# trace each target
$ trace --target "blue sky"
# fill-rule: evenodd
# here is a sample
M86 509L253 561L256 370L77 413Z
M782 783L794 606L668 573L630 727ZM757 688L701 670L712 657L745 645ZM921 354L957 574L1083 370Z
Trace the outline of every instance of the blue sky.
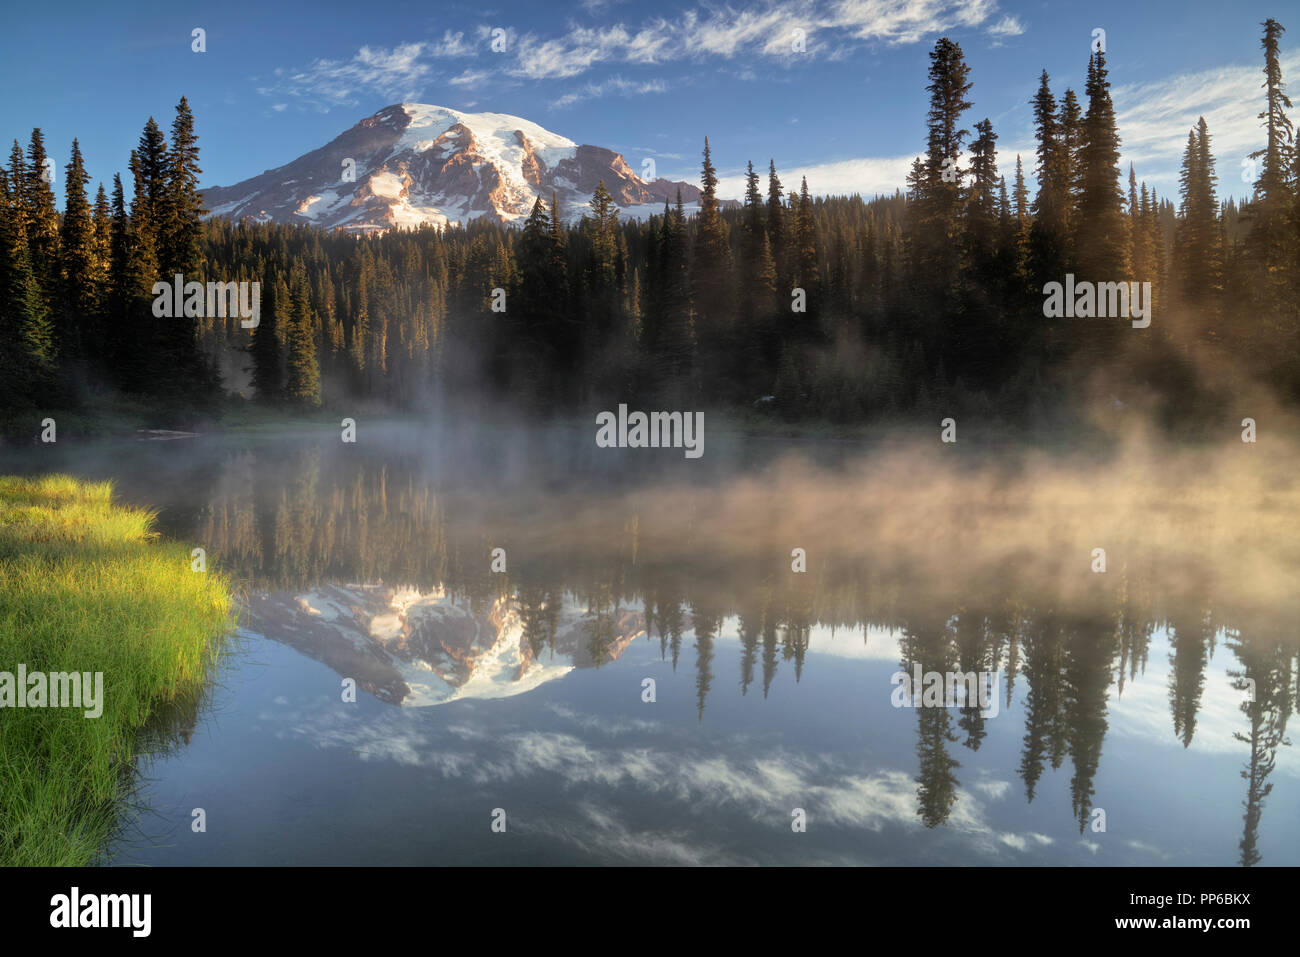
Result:
M0 134L26 142L32 126L42 126L61 175L72 137L78 136L94 181L121 171L148 115L167 127L182 93L196 111L205 186L230 184L295 159L388 104L405 100L523 116L571 139L618 150L636 170L653 158L659 175L696 181L703 136L709 136L726 195L738 195L745 161L764 169L773 157L787 185L805 174L814 193L893 191L924 142L927 54L939 35L959 41L972 68L974 104L965 125L989 116L999 137L999 161L1009 173L1019 151L1032 171L1031 96L1045 67L1058 94L1069 84L1081 95L1093 29L1104 28L1126 165L1173 199L1186 132L1202 113L1209 123L1223 192L1245 195L1240 160L1260 143L1262 59L1259 22L1272 15L1286 25L1290 11L1277 2L1027 3L1002 0L774 0L762 3L639 3L634 0L588 0L579 3L233 2L218 3L28 4L8 10L1 44L7 93L0 101ZM1300 21L1283 38L1284 71L1300 95ZM191 51L193 28L206 30L206 53ZM796 29L804 31L804 51L793 50ZM492 50L493 31L505 39L503 51Z

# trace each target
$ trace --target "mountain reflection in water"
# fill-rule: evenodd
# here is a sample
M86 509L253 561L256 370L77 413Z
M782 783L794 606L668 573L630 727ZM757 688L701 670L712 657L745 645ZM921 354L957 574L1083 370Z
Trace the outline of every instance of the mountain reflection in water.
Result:
M1287 720L1298 707L1300 500L1293 453L1268 457L1253 447L1182 450L1129 442L1101 463L1028 452L986 461L916 442L818 460L814 453L741 455L734 444L726 464L659 466L644 456L611 472L592 449L540 461L508 446L468 457L401 434L354 448L326 439L207 442L180 460L142 449L147 484L116 463L86 470L115 476L125 497L161 503L164 532L206 548L209 562L232 575L245 595L245 628L316 659L384 703L416 707L532 694L578 671L612 666L646 641L672 670L693 669L694 721L703 734L719 696L768 696L779 673L803 677L849 658L889 664L883 679L854 693L887 704L892 671L999 673L1005 708L989 719L975 706L914 709L912 797L917 820L931 830L949 823L994 722L1020 723L1016 790L1033 803L1046 772L1066 769L1073 827L1088 840L1106 754L1135 736L1178 743L1174 764L1231 752L1236 757L1238 863L1261 862L1261 821L1279 774L1293 802L1300 771L1288 748ZM781 707L825 713L846 702L798 697L797 687ZM1269 842L1274 863L1297 863L1295 840ZM1126 788L1154 787L1139 768L1125 767ZM737 679L714 687L721 654ZM791 571L795 548L806 550L807 572ZM506 571L491 571L495 548L505 549ZM1278 809L1294 838L1294 804ZM1094 572L1097 548L1105 549L1106 572Z

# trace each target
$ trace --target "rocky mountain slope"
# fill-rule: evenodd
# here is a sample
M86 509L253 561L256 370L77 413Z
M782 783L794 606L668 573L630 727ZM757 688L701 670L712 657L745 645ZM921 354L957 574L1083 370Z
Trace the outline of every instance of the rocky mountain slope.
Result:
M662 210L665 199L675 202L679 187L685 206L697 206L700 193L694 185L659 178L645 183L619 153L598 146L580 145L524 119L506 114L468 113L437 106L405 103L390 106L361 121L328 144L287 164L237 184L204 190L204 204L211 215L237 219L309 224L360 233L465 222L487 216L505 223L523 224L539 195L549 207L553 193L558 199L562 218L572 222L583 214L598 183L603 180L625 217L640 218Z

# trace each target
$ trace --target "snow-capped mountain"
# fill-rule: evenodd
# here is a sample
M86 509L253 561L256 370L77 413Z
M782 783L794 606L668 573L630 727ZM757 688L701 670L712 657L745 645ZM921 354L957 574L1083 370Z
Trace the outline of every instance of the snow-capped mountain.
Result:
M247 629L288 645L356 681L358 687L385 701L406 706L427 706L468 698L502 698L526 692L575 669L616 660L634 639L647 633L644 615L638 607L621 607L602 618L569 598L552 611L553 636L537 655L515 602L504 597L477 611L440 589L425 592L387 585L323 585L304 593L280 592L254 597L248 605Z
M211 215L227 218L309 224L361 233L467 221L485 216L522 225L539 195L549 207L554 192L566 221L581 217L598 183L603 180L625 217L642 217L662 210L665 199L675 202L679 187L684 205L698 205L698 187L659 178L643 182L620 154L597 146L580 145L523 118L497 113L469 113L437 106L407 103L390 106L361 121L325 146L280 167L229 187L214 187L204 191L204 204Z

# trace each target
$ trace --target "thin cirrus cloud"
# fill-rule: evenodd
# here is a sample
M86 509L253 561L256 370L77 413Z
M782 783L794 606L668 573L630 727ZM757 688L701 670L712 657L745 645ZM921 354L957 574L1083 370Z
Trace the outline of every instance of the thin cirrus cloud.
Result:
M604 81L589 83L580 89L565 94L550 103L552 109L560 109L574 105L584 100L612 95L633 96L667 91L668 86L663 80L629 81L617 75Z
M766 4L736 8L728 5L689 9L673 20L654 16L632 27L622 22L603 26L570 25L559 35L520 34L510 27L477 26L470 35L447 30L438 41L404 43L388 49L366 45L349 59L319 59L298 70L276 70L271 79L258 87L259 93L326 111L338 106L355 106L364 92L398 98L416 97L423 86L441 77L440 62L463 57L502 57L491 69L469 69L446 82L472 88L497 75L510 82L576 78L602 65L648 66L683 60L791 57L797 48L837 59L858 45L878 43L892 46L917 43L929 35L956 27L985 29L994 40L1024 33L1024 26L1013 16L998 17L997 0L770 0ZM603 93L660 92L661 88L645 82L638 91L606 80L559 97L564 106ZM505 39L503 52L494 52L493 40Z
M439 60L472 55L477 47L460 32L446 31L440 40L400 44L389 49L365 46L348 59L317 59L301 70L277 69L270 80L256 87L259 94L279 99L292 98L302 105L325 112L336 107L358 105L363 94L378 93L396 99L414 98L422 87L435 76L434 63Z
M987 29L988 35L998 38L1008 38L1022 35L1025 31L1023 23L1015 16L1007 15Z
M447 81L450 85L472 89L479 86L490 78L491 74L487 71L467 69L460 74L452 78Z
M807 52L838 56L855 43L913 44L932 34L956 27L977 28L996 17L999 8L995 0L956 2L949 0L788 0L739 9L727 5L687 11L673 21L659 16L632 28L622 23L600 28L573 26L563 37L543 38L528 33L519 38L510 72L525 79L572 78L602 63L657 64L684 59L753 57L790 57L799 45ZM998 39L1022 34L1025 28L1015 17L1005 16L989 25L988 33Z

